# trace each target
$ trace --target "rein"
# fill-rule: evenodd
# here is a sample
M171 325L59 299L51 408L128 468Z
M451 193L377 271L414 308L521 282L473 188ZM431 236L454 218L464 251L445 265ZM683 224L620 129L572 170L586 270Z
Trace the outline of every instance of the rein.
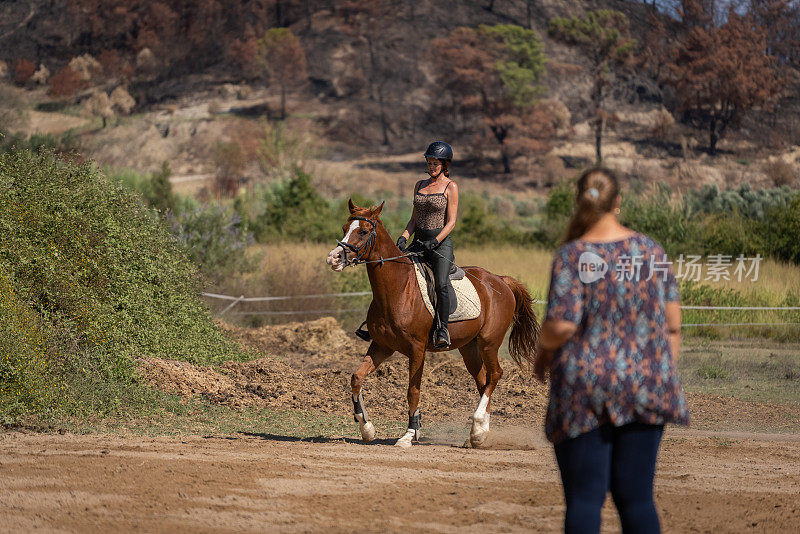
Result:
M359 247L337 240L337 244L342 247L343 253L343 263L346 268L349 265L371 264L376 263L382 264L386 262L413 257L423 256L421 252L407 252L400 255L388 258L380 258L376 260L365 260L364 257L370 255L374 247L377 234L375 221L364 217L356 216L349 219L369 222L372 226L370 233L366 241ZM432 251L453 265L455 264L436 250ZM465 274L477 282L483 284L478 278L465 271ZM348 259L347 254L348 250L352 252L355 257L351 260ZM500 292L496 289L490 286L485 286L499 294Z
M374 220L358 216L349 219L369 222L372 226L370 233L367 239L360 247L356 247L348 243L338 240L337 243L343 250L343 266L376 263L382 264L385 262L411 257L420 256L419 252L409 252L398 256L387 258L381 258L377 260L366 260L362 258L370 255L374 247L377 235L376 228L376 223ZM351 260L347 258L348 251L352 252L355 257Z
M388 258L381 258L377 260L361 260L357 262L352 262L352 265L377 263L382 264L385 262L394 261L411 257L416 257L421 256L421 253L415 252L409 252L401 255Z

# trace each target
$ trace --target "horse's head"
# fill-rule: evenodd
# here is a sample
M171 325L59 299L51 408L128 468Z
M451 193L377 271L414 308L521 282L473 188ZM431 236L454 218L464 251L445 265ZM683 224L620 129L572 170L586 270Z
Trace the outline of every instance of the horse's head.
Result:
M379 206L370 208L358 207L350 199L348 204L350 215L343 227L343 239L338 242L338 246L329 252L326 262L335 271L340 272L348 265L366 258L372 252L377 236L376 229L380 222L380 216L384 203Z

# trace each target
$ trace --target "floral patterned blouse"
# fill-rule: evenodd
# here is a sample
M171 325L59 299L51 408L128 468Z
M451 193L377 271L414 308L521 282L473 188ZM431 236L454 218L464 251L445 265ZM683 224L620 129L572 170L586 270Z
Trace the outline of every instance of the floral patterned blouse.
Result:
M577 331L554 355L550 371L550 393L545 428L548 439L555 443L589 432L607 422L619 426L636 421L649 424L677 423L688 425L689 416L683 391L671 353L665 311L665 302L680 300L677 284L663 247L647 236L639 233L624 239L604 244L577 240L564 244L556 251L553 263L546 318L573 322L578 325Z

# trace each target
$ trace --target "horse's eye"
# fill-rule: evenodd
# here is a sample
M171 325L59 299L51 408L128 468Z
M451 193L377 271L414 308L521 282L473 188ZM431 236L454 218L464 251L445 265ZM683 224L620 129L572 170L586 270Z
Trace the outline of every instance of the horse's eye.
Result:
M361 234L362 236L367 234L368 233L367 230L363 229L360 229L359 232L360 236Z

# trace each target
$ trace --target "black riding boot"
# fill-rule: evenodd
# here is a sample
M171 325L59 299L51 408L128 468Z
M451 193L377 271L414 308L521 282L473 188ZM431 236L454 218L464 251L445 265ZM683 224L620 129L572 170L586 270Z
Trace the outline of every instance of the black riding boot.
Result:
M449 346L451 342L448 329L449 311L450 308L449 293L446 287L437 291L437 318L438 325L434 333L434 348L444 348Z

